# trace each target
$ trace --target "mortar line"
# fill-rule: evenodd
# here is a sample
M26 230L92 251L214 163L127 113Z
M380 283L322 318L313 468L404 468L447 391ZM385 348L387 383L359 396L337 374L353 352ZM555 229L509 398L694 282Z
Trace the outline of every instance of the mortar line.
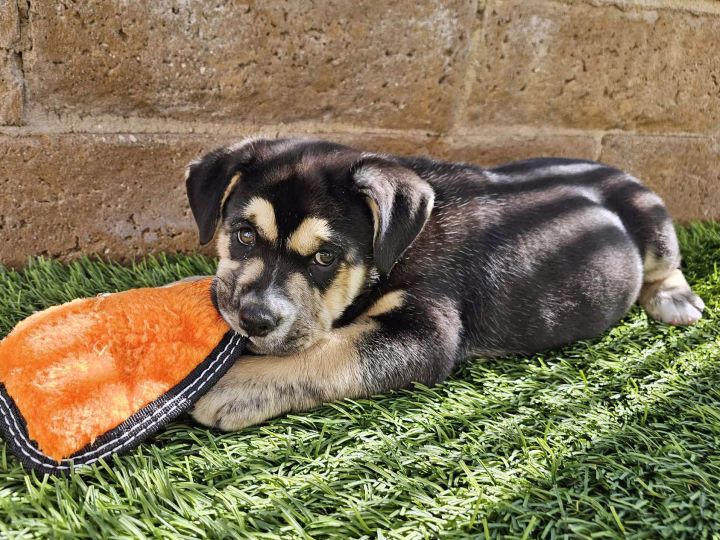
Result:
M693 15L720 15L720 6L715 2L711 2L703 0L695 0L696 4L692 5L688 5L687 0L668 0L674 2L669 4L667 0L579 0L583 5L594 7L606 6L610 7L614 7L623 11L634 9L645 10L654 10L673 11L685 13L689 13ZM552 0L555 2L567 5L578 5L578 0Z
M20 122L20 126L25 126L27 119L26 117L29 106L29 99L26 81L25 51L23 47L27 44L31 51L34 45L31 29L31 19L30 15L31 9L31 0L26 0L25 6L25 10L21 9L20 0L14 0L18 15L18 37L19 41L18 46L19 67L20 71L22 88L22 108Z
M105 117L91 117L78 122L61 117L57 120L41 121L36 118L21 126L0 126L0 133L9 136L56 135L76 134L141 136L146 135L182 135L191 136L214 135L222 136L233 135L245 136L249 133L271 134L276 132L283 133L314 134L332 133L349 134L374 134L388 136L439 137L441 133L435 130L412 128L402 129L342 123L318 124L311 122L254 124L195 122L149 118L124 118L103 116Z
M468 55L461 88L457 93L454 105L455 105L449 128L444 135L461 125L471 96L473 83L476 77L476 63L478 60L480 39L484 41L488 7L489 1L483 6L482 17L478 17L479 0L475 0L472 4L473 18L473 22L470 34L468 46Z
M271 124L259 126L247 126L237 125L229 126L207 125L200 129L173 130L163 129L115 129L111 130L95 129L43 129L33 125L15 126L0 126L0 136L20 138L47 135L67 136L71 135L137 137L165 136L188 137L243 137L253 133L269 136L286 135L370 135L416 139L452 140L457 139L487 139L496 136L521 136L530 137L545 136L590 137L596 138L611 135L696 139L717 139L717 133L652 131L640 132L632 130L612 129L608 130L575 128L541 127L525 125L507 125L485 124L473 127L457 128L444 133L434 131L414 129L392 129L367 126L350 126L342 124L321 127L287 124Z
M603 142L606 132L596 133L594 136L594 140L596 148L594 160L599 162L602 155L603 147Z
M628 129L586 128L568 128L553 126L537 126L521 124L484 124L480 126L467 128L459 128L447 133L446 138L487 138L496 135L506 136L511 135L518 135L531 137L544 135L561 136L584 136L595 137L607 135L623 135L643 137L670 137L703 139L708 138L715 138L717 134L713 132L654 131L640 131Z

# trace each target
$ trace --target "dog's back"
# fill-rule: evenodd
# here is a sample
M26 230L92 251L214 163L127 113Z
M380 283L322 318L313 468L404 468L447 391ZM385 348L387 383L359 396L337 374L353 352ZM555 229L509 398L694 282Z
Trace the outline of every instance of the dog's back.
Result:
M463 308L467 348L486 353L532 352L597 335L627 313L638 297L652 317L674 324L692 323L700 317L703 302L692 293L679 272L680 256L672 221L661 199L633 177L613 167L591 161L547 158L518 161L490 169L420 158L399 159L432 185L436 195L435 209L427 226L405 257L408 264L398 266L398 281L429 278L428 289L452 291Z

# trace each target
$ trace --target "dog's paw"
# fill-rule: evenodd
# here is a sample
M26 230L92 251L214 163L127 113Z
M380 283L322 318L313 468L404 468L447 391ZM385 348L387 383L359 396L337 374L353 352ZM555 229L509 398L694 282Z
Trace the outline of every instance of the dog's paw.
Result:
M705 305L701 298L694 294L680 269L675 269L663 279L650 283L646 283L640 293L639 302L651 317L666 324L675 325L690 325L695 323L701 318Z
M235 391L225 388L211 390L204 396L197 401L190 414L194 420L203 425L225 431L235 431L260 422L265 419L257 407L253 407L253 403L248 401L247 396L243 397L241 391Z
M648 314L655 319L670 325L690 325L695 323L701 318L705 306L703 300L689 289L672 289L668 290L660 290L643 305Z
M248 424L242 414L243 406L242 401L230 396L225 392L215 392L211 391L200 399L193 408L190 413L193 418L199 423L205 426L219 429L225 431L232 431L240 429Z
M209 393L199 399L190 411L191 417L197 422L208 427L217 427L218 415L218 406L212 398L211 394L212 390Z

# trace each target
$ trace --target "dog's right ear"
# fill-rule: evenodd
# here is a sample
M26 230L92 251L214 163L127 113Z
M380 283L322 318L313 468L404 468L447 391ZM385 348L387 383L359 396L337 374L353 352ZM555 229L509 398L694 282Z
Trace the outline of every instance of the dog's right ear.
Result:
M206 245L214 236L222 210L225 201L236 185L242 174L242 168L252 163L255 157L254 145L256 140L247 140L238 144L213 150L198 160L191 162L186 170L186 190L191 210L197 224L200 243Z

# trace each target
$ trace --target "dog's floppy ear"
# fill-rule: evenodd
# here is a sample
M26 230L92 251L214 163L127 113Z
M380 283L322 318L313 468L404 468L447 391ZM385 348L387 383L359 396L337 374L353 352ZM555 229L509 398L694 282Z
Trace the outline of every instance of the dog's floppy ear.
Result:
M238 144L213 150L198 160L191 162L186 171L186 190L191 210L198 226L200 243L206 245L214 236L225 200L235 186L240 177L242 167L251 163L254 158L254 140L248 140Z
M382 274L387 275L394 265L423 229L432 211L434 200L434 192L431 186L410 169L381 156L366 155L353 166L352 175L355 183L361 194L365 196L373 215L375 235L374 240L374 258L376 267Z

